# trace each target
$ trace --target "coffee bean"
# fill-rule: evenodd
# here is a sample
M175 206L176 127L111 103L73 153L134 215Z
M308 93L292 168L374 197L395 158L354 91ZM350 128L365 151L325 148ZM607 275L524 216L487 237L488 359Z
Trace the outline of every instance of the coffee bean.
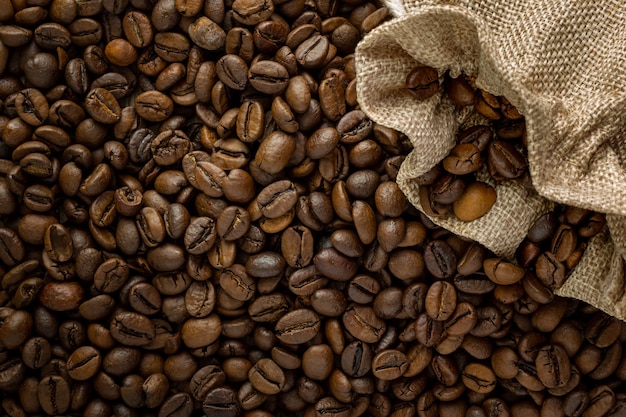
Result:
M535 361L537 369L537 375L543 384L548 388L552 388L564 386L569 381L570 373L570 365L567 353L560 345L547 345L540 350Z
M135 110L139 116L148 121L155 122L160 122L166 120L173 113L174 105L172 99L160 92L156 91L147 91L138 95L135 100Z
M413 96L419 100L425 100L435 95L439 91L440 87L437 71L433 68L425 66L415 67L407 76L406 81L406 86L408 90Z
M620 326L620 324L617 320L602 313L596 313L589 321L586 325L585 330L585 335L586 339L599 348L605 348L611 345L617 339Z
M54 414L63 413L67 411L69 407L71 398L70 395L70 387L67 381L62 376L56 375L52 375L43 378L39 383L37 394L39 403L44 411L50 415Z
M188 319L183 325L181 329L181 335L183 343L188 347L193 349L205 347L216 341L222 330L222 326L220 318L216 314L211 314L205 317Z
M497 174L509 179L517 178L525 172L526 168L526 162L524 156L516 150L514 146L508 142L495 140L489 145L488 162L489 164Z
M3 227L4 228L0 228L0 258L7 266L13 266L21 262L25 255L25 250L24 245L18 234L11 229Z
M315 405L316 415L332 415L338 417L348 417L352 412L350 404L345 404L340 402L336 399L332 397L326 397L319 400Z
M123 312L115 315L110 325L111 336L118 342L128 346L141 346L149 344L155 338L155 328L153 323L146 317L140 314L131 312Z
M77 282L50 282L43 287L39 295L39 300L45 308L55 311L68 311L77 308L84 296L84 290Z
M254 387L261 392L269 395L278 393L283 389L285 382L285 375L279 366L272 360L268 358L262 358L250 370L247 376Z
M474 182L467 187L459 199L454 202L453 207L455 215L462 221L472 221L478 219L488 212L496 201L496 192L490 185L480 182Z
M226 32L217 24L207 17L201 16L194 21L189 27L189 36L194 43L204 49L210 50L212 51L221 49L224 45L226 38Z
M83 346L74 351L67 360L67 368L69 376L74 380L84 381L94 376L99 370L101 363L101 356L98 350L90 346Z
M464 385L469 389L477 393L481 393L485 394L494 390L496 386L496 377L491 369L484 365L479 363L470 363L463 368L461 376Z
M239 22L248 25L255 25L267 19L274 11L274 3L270 0L236 0L233 4L233 18Z
M451 277L456 269L457 260L456 255L450 246L446 242L439 240L434 240L426 245L424 251L424 263L429 272L438 278L443 279Z
M302 344L314 338L320 330L321 325L320 320L318 315L312 311L307 309L297 309L290 312L285 315L276 323L275 330L276 337L280 340L286 343L297 344Z
M485 272L489 278L496 283L504 285L510 285L516 283L524 277L524 270L521 268L513 264L497 258L491 258L484 260L483 264Z
M425 300L425 311L433 320L443 321L448 319L452 315L455 310L457 297L453 285L445 281L436 281L428 290Z
M121 108L115 97L107 90L103 88L95 88L87 94L85 104L87 111L92 118L98 122L108 124L112 124L118 121L121 116Z
M383 335L386 329L386 325L384 321L377 317L371 307L362 306L355 304L348 306L342 317L343 323L347 331L357 339L367 343L373 343L378 342Z
M372 361L372 371L375 377L379 378L382 380L390 380L397 379L405 373L409 365L406 357L402 352L395 350L383 350L374 357Z

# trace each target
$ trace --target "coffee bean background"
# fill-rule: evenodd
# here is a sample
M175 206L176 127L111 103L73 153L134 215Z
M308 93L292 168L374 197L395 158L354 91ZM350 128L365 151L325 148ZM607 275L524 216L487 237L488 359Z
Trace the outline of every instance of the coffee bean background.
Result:
M361 37L391 17L380 3L361 0L0 0L0 416L169 417L189 416L444 417L618 417L626 415L626 325L586 304L554 296L584 252L587 241L605 227L603 215L564 206L539 218L519 248L515 262L500 259L479 245L443 230L408 204L394 180L411 144L404 135L369 120L358 107L353 50ZM432 212L444 207L469 220L477 215L475 203L493 197L480 183L462 180L484 162L503 180L526 178L521 117L504 99L474 89L465 78L440 83L428 68L420 67L407 81L416 99L425 99L443 88L458 106L474 105L481 114L508 121L460 132L459 144L440 166L421 178Z

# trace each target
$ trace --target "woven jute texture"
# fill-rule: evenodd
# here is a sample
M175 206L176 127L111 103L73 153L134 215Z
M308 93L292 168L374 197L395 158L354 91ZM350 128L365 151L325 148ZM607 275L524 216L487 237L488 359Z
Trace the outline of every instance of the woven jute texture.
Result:
M526 117L529 169L537 193L529 192L514 182L497 185L497 202L488 214L474 222L466 223L453 219L432 220L457 234L477 240L499 255L510 258L534 221L557 202L606 213L610 235L605 233L592 239L583 258L559 294L583 300L621 319L626 319L626 298L624 294L624 256L626 252L626 38L626 1L546 0L387 0L387 6L395 17L366 36L356 48L357 94L361 108L372 120L406 133L415 147L401 167L397 181L409 200L419 209L419 186L412 180L442 160L455 144L455 136L459 129L476 123L475 117L459 111L443 93L424 101L416 101L403 87L407 75L416 65L427 65L438 69L441 76L448 71L453 78L465 74L474 76L478 87L498 96L505 96Z

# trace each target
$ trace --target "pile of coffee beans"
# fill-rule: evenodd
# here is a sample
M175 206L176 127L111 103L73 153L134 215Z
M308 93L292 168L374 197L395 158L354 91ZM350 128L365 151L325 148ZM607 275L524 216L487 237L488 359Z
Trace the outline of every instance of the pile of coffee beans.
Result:
M528 162L525 153L525 136L526 132L524 118L505 97L497 97L475 87L471 79L463 76L454 79L445 74L442 88L436 69L420 65L408 74L406 81L407 90L418 100L428 99L444 88L448 98L459 108L471 107L482 116L492 122L491 126L477 125L461 131L457 137L457 144L440 164L434 166L430 171L415 179L420 186L420 204L427 214L432 217L444 217L452 214L460 220L469 222L480 218L490 210L497 198L495 189L489 184L476 180L476 174L486 167L488 174L496 183L515 179L528 189L533 189L528 169Z
M561 208L539 219L518 253L518 265L498 258L477 244L443 230L409 205L394 180L411 144L405 136L370 121L357 104L353 51L360 38L390 16L380 2L319 0L0 0L0 416L169 417L207 416L428 417L623 416L626 412L626 325L587 305L552 295L579 259L587 239L602 229L604 218L585 211Z

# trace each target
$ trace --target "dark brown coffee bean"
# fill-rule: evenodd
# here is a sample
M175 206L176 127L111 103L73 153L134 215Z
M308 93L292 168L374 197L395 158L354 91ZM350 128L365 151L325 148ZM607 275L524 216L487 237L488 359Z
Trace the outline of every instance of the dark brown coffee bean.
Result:
M256 153L254 160L260 169L269 174L277 174L286 167L295 149L296 144L294 137L285 133L279 131L275 131L266 136Z
M65 413L69 407L71 398L70 395L70 387L67 381L62 376L56 375L51 375L44 378L39 382L37 396L42 409L49 415L55 415L61 413Z
M454 175L466 175L477 171L481 166L483 162L480 153L480 151L477 146L471 143L462 143L455 146L447 157L443 161L443 166L445 170Z
M283 342L293 344L302 344L314 338L320 330L321 324L319 316L313 311L306 309L297 309L290 312L285 315L276 323L275 330L276 337Z
M325 78L320 84L319 89L320 108L326 117L333 121L339 121L347 112L344 88L340 81L337 77Z
M217 233L215 229L215 221L208 217L198 217L191 221L185 232L184 239L185 247L190 254L199 254L206 253L215 243L217 237Z
M352 411L351 405L342 403L333 397L324 397L318 401L315 405L315 410L316 416L330 415L338 417L347 417L351 415Z
M490 368L480 363L470 363L464 367L461 375L463 383L467 388L477 393L487 394L495 389L496 385L496 377Z
M47 120L49 108L48 103L43 94L36 89L32 88L20 91L15 98L15 106L18 116L27 123L32 126L40 126Z
M217 76L226 86L236 90L243 90L246 86L248 82L248 66L244 60L239 56L232 54L227 54L221 58L216 62Z
M233 18L239 22L248 25L255 25L269 18L269 16L274 12L274 3L270 0L236 0L233 4Z
M155 162L161 165L172 165L181 160L184 156L188 154L190 147L190 141L183 131L177 130L170 130L160 133L152 142L151 147L151 151Z
M112 124L118 121L121 116L121 108L118 102L111 92L103 88L95 88L86 95L85 108L91 117L98 122L108 124Z
M339 281L346 281L352 278L356 274L358 267L357 261L342 254L333 248L325 248L320 251L314 256L313 261L317 270L323 275L331 279Z
M308 265L312 261L314 254L314 237L310 230L304 226L294 226L285 230L282 235L281 244L281 251L287 264L293 267L300 268Z
M43 287L39 295L39 300L42 305L47 308L54 311L67 311L72 310L78 307L84 296L84 289L76 282L50 282Z
M0 230L0 258L6 265L11 266L19 264L23 259L25 255L25 249L24 244L17 233L12 229L3 226Z
M191 349L205 347L216 341L222 330L222 324L220 318L215 314L210 314L209 316L201 318L193 318L185 321L181 330L181 336L184 344ZM210 332L206 330L210 328Z
M569 381L570 375L570 363L566 351L559 345L547 345L540 350L535 361L537 371L537 375L543 384L548 388L562 387Z
M204 49L214 51L223 48L226 40L226 32L216 23L207 17L201 16L194 21L189 27L189 36L194 43Z
M406 356L398 350L391 349L389 350L384 350L378 353L372 360L372 372L376 378L379 378L383 380L393 380L402 376L407 370L409 365Z
M495 140L489 145L488 162L493 168L497 174L510 179L519 177L526 171L527 165L525 158L510 142Z
M463 76L462 76L449 80L446 84L446 92L449 98L456 104L460 106L467 106L473 104L474 96L474 90L465 79Z
M74 380L83 381L87 380L95 375L99 370L101 363L101 356L98 350L90 346L82 346L72 353L67 360L67 368L69 376Z
M32 337L25 342L22 348L22 361L29 369L40 369L49 363L52 356L51 344L43 337Z
M271 294L267 295L263 295L256 298L250 305L248 309L248 313L253 320L259 322L274 322L280 319L283 315L287 313L289 309L289 303L285 296L281 294Z
M281 94L287 87L289 75L285 67L277 62L266 60L262 60L254 63L250 68L247 75L250 83L256 90L266 94Z
M357 339L367 343L373 343L378 342L386 330L386 325L384 321L377 317L372 308L355 304L348 306L342 317L343 323L347 331Z
M152 342L155 336L155 328L153 323L145 316L137 313L129 312L123 312L115 315L111 322L110 331L113 338L120 343L129 346L143 346Z
M446 242L439 240L434 240L427 244L424 250L424 263L429 272L435 276L436 278L443 279L451 277L456 270L457 260L456 255L450 246Z
M620 326L618 321L604 313L598 312L587 322L585 329L585 338L599 348L605 348L611 345L617 339Z
M490 258L484 260L483 265L487 277L497 284L506 285L510 285L519 281L524 277L525 271L520 267L498 258Z
M445 281L437 281L429 287L425 300L425 312L433 319L439 321L443 321L448 319L455 312L457 296L453 285Z
M269 218L276 218L281 216L293 208L297 201L298 196L293 182L286 180L282 180L273 183L264 188L257 196L257 203L262 214Z
M136 96L134 108L137 114L144 119L151 122L161 122L170 117L174 109L174 104L171 98L158 91L147 91Z
M162 217L156 209L151 207L143 207L136 217L136 225L143 242L149 247L155 247L165 239L165 225Z
M285 382L285 377L284 373L278 365L272 360L268 358L262 358L249 370L248 377L254 388L263 393L269 395L278 393L283 389Z
M406 81L406 86L408 90L412 95L414 97L419 100L425 100L437 94L440 88L439 80L437 71L433 68L425 66L415 67L407 76Z
M100 291L107 293L115 292L122 288L122 287L126 282L129 276L129 266L123 259L114 257L102 263L97 269L94 275L94 286Z
M555 255L550 252L545 252L539 256L535 264L535 272L537 277L545 287L552 289L557 289L561 287L565 281L566 275L565 265L557 260Z

